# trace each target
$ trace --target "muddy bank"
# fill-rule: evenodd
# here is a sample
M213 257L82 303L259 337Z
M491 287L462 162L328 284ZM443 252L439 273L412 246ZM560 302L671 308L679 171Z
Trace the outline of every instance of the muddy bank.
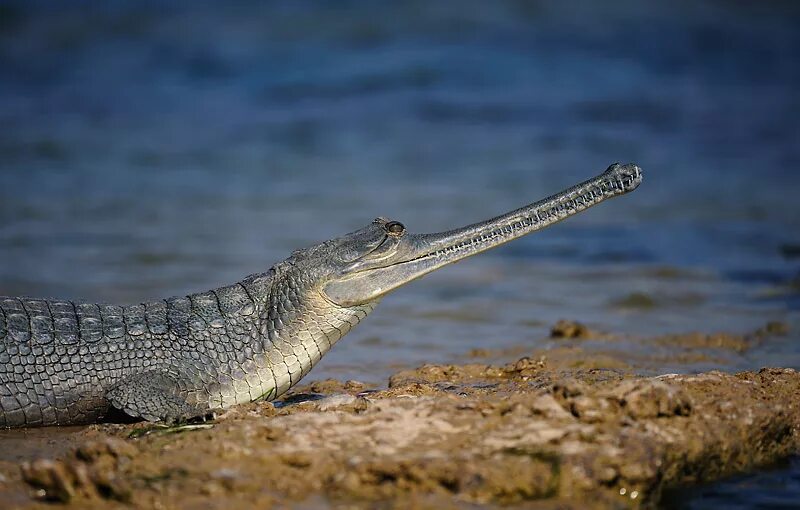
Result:
M74 444L66 453L53 451L50 459L23 462L7 458L0 459L0 501L10 508L53 508L52 501L65 508L207 508L334 507L441 508L471 506L614 508L655 504L665 488L709 480L766 464L800 451L800 373L790 369L769 368L754 372L640 377L629 362L568 347L532 353L507 364L428 365L393 374L386 389L371 389L357 382L321 381L301 387L283 402L250 404L231 410L216 421L181 429L165 429L142 424L89 426L73 436Z

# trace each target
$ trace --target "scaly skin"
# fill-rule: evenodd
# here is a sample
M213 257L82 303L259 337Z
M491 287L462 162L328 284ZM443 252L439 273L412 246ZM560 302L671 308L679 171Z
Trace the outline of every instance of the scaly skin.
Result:
M349 308L338 307L304 292L302 279L296 279L283 263L267 273L254 275L236 284L203 293L128 306L81 304L20 298L0 298L0 427L55 425L89 423L104 417L109 407L108 391L161 374L172 378L179 394L185 397L186 406L164 403L164 409L138 409L134 403L120 402L120 408L129 414L151 420L184 418L260 398L274 399L300 380L335 343L374 308L370 304Z
M386 293L435 269L535 231L610 198L634 190L641 181L641 171L636 165L613 165L601 175L541 201L484 222L440 234L408 235L401 224L380 218L361 230L298 252L265 273L253 275L233 285L183 297L126 306L87 304L0 296L0 428L90 423L104 418L112 408L149 421L176 421L204 415L211 411L262 398L275 399L304 377L326 352L369 313Z

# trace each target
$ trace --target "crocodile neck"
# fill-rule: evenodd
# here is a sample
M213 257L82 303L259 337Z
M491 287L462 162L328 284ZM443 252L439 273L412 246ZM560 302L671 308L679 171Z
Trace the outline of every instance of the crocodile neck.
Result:
M282 272L280 264L271 274L270 284L265 288L266 292L256 298L257 304L258 340L264 355L254 358L267 384L262 385L264 398L270 399L281 395L308 373L331 348L374 309L379 300L349 307L341 306L329 301L319 290L305 282L301 273L290 271ZM236 391L236 402L223 401L224 406L253 400L247 392ZM251 277L242 282L246 286L252 288Z
M188 403L211 409L224 408L262 398L269 400L280 396L307 374L334 345L373 310L378 300L350 307L340 306L325 298L313 284L313 278L293 268L291 257L265 273L251 275L234 285L188 296L191 306L190 324L197 322L196 330L189 332L188 341L192 348L181 352L175 363L183 371L182 378L190 383L186 385ZM197 360L199 350L205 370L195 370L185 362L187 355ZM216 321L219 328L209 328ZM171 329L170 335L180 334Z

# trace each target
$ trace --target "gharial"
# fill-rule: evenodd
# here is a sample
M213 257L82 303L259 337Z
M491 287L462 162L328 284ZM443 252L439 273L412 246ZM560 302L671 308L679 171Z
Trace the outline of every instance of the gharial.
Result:
M187 296L123 306L8 297L0 298L0 428L88 423L103 419L113 410L144 420L174 422L207 415L212 411L247 402L278 397L303 378L337 341L370 313L385 294L436 269L543 228L609 198L634 190L643 179L639 166L614 164L600 175L550 197L486 221L442 233L412 235L401 222L378 218L359 230L296 252L264 273L251 275L231 285Z

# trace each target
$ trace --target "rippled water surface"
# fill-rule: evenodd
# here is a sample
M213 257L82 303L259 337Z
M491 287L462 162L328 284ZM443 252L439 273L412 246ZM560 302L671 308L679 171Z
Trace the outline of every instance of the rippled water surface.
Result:
M800 13L793 3L682 2L644 5L622 2L612 8L588 1L565 7L539 2L334 2L157 4L116 1L88 9L41 2L0 3L0 294L129 303L212 288L267 269L294 250L358 228L380 215L403 221L412 231L438 231L481 220L538 199L598 173L613 161L636 161L646 170L641 189L552 228L439 272L392 295L312 371L310 378L338 377L380 382L394 369L426 362L462 361L469 349L545 345L549 326L561 317L581 320L600 330L646 335L693 330L747 332L773 320L788 323L791 333L725 359L725 365L663 366L661 370L750 369L766 365L800 367ZM758 482L734 490L758 492Z
M737 476L715 483L695 488L672 491L665 499L663 506L665 510L675 510L679 509L698 510L713 508L736 510L756 509L789 510L798 508L800 489L800 458L795 457L781 464L758 473Z

